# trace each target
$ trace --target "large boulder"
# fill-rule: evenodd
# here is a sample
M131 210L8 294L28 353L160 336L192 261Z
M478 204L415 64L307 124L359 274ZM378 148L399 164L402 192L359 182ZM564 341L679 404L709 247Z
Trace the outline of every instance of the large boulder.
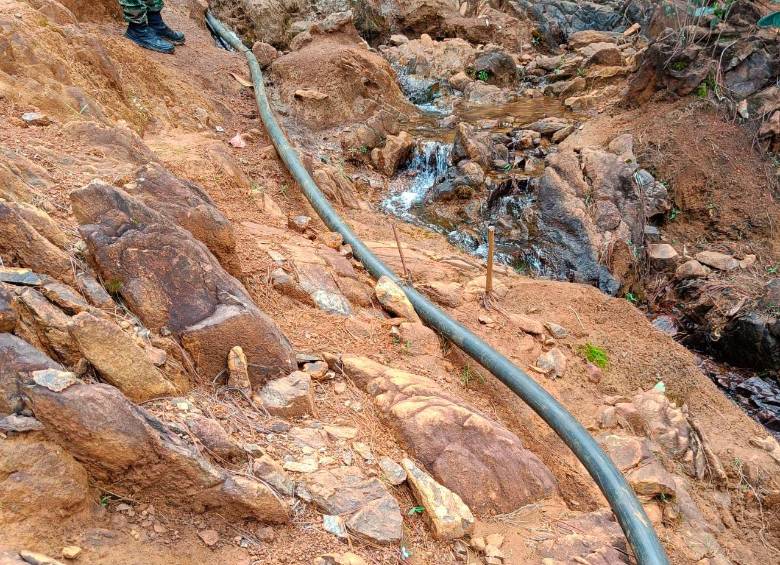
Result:
M440 483L457 494L475 511L490 513L505 513L553 494L557 491L556 481L548 468L532 453L525 449L518 437L465 402L441 391L440 387L430 379L381 365L364 357L345 355L341 359L342 370L356 384L372 396L376 405L418 461L424 465Z
M279 89L280 101L289 107L291 117L301 125L313 130L320 130L348 124L363 123L381 110L410 109L396 81L395 74L387 61L378 54L369 51L360 39L346 33L326 34L317 34L303 47L279 58L271 66L271 74ZM301 96L301 89L317 92L318 96Z
M25 395L36 418L44 424L48 436L82 463L94 478L111 483L121 490L129 489L139 497L164 496L166 500L201 510L215 508L222 514L237 517L253 517L259 520L278 523L288 521L287 507L269 487L260 482L230 473L211 464L199 455L194 447L185 443L167 426L127 400L117 388L103 384L88 385L77 382L58 392L43 386L32 385L25 388Z
M58 522L68 517L87 511L93 498L86 469L59 446L51 442L19 437L12 439L0 439L0 526L13 524L18 527L34 524L46 525L50 522Z
M280 49L285 48L292 37L289 29L296 18L304 16L306 12L307 3L302 0L213 0L209 2L209 7L217 17L227 24L243 38L251 44L258 41L264 42Z
M151 208L161 213L191 233L195 238L204 243L220 261L223 267L236 277L241 274L235 254L235 238L232 226L217 208L206 192L199 186L194 183L178 178L157 163L150 163L135 171L132 180L122 184L123 189Z
M17 336L6 333L0 333L0 416L20 411L23 406L20 388L23 384L30 381L32 372L45 369L55 369L60 370L64 368L45 354Z
M288 341L272 320L254 304L243 286L226 272L203 244L195 240L190 234L124 191L98 182L70 193L74 212L81 226L80 230L86 242L90 260L111 291L120 295L150 330L158 332L165 328L180 338L184 347L193 358L201 376L211 379L226 368L228 353L236 345L241 346L249 361L250 377L255 387L271 377L289 374L295 367L294 353Z

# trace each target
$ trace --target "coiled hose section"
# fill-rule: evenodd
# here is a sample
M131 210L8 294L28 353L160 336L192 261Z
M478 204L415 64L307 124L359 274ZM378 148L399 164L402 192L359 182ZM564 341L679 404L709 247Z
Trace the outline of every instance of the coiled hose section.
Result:
M261 69L254 55L233 32L207 11L206 20L212 31L235 50L244 54L247 58L257 104L261 119L279 155L311 204L328 228L342 235L345 243L351 245L354 254L374 277L388 276L401 286L420 317L432 328L451 341L500 380L524 401L555 431L583 464L605 496L635 553L638 563L642 565L668 565L668 560L657 536L641 505L623 476L585 428L551 395L523 371L469 330L451 318L412 287L399 279L352 231L332 207L303 165L275 118L266 95Z

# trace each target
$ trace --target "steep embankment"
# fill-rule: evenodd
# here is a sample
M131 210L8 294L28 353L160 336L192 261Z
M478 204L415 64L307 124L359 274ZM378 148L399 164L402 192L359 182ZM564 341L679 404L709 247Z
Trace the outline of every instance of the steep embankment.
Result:
M188 37L173 57L142 51L122 38L113 5L34 1L0 4L0 258L0 497L1 555L8 563L35 562L24 550L72 558L88 563L398 563L627 561L627 544L590 477L549 428L489 375L422 325L397 296L372 282L337 236L324 228L295 187L258 121L242 58L218 48L204 27L200 3L171 2L166 17ZM777 446L703 375L689 352L649 324L631 304L580 284L530 279L499 267L490 308L483 308L484 265L427 229L399 223L405 263L417 287L535 377L599 437L642 500L674 562L771 561L778 543ZM384 174L392 174L412 148L396 121L418 112L396 85L395 69L361 41L349 18L341 13L276 46L291 48L270 69L279 110L319 182L359 235L399 273L403 270L389 219L373 205L384 196ZM477 44L514 17L502 11L485 20L443 3L423 2L425 10L399 9L394 25L407 32L442 32ZM526 23L500 37L504 48L516 55L532 34ZM463 84L475 101L503 95L506 85ZM587 351L603 351L609 361L601 370L586 361ZM614 163L615 148L600 147L593 155ZM608 145L616 131L587 145ZM588 138L588 126L566 142Z

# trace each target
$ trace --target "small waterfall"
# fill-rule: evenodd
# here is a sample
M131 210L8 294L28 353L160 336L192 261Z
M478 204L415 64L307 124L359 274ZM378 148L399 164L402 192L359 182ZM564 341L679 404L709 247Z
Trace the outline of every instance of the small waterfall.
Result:
M423 202L428 191L439 179L443 178L450 164L450 157L452 150L452 144L435 141L424 141L417 145L409 162L402 173L391 182L389 195L382 204L383 209L407 221L414 221L412 210L414 206Z

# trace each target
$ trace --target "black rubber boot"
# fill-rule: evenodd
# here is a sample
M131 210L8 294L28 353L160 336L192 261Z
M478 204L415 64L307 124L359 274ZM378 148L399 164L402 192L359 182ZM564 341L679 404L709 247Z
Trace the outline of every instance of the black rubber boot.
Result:
M149 25L155 32L158 36L175 44L183 44L185 41L185 37L183 33L175 31L168 27L163 20L160 12L147 11L147 17Z
M154 51L169 54L174 52L175 48L172 43L158 36L156 32L147 24L129 23L125 36L140 46Z

